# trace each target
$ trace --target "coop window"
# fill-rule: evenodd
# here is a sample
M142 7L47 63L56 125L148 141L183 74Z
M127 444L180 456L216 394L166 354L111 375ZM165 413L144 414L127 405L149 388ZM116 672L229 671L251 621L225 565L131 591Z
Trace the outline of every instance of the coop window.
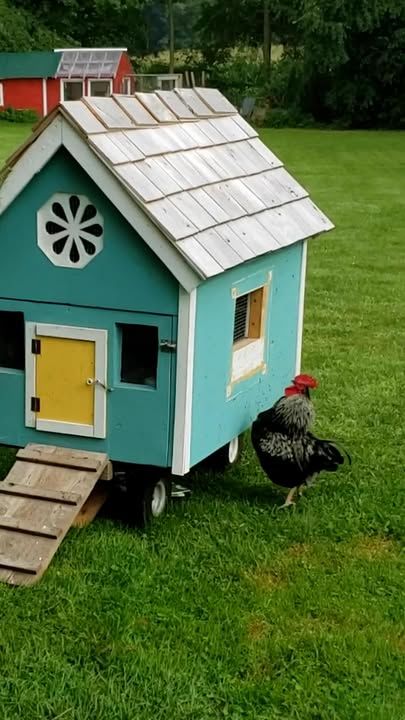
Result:
M23 370L25 366L24 317L23 313L19 312L0 311L0 367L12 369Z
M82 98L83 94L83 83L80 79L80 81L63 81L63 100L65 101L78 100Z
M232 368L230 383L228 389L228 396L232 395L233 384L249 377L258 372L266 372L265 355L266 343L265 339L270 277L269 283L248 293L238 295L237 291L233 291L235 302L233 337Z
M3 83L0 82L0 106L4 106L4 98Z
M123 324L119 326L121 334L121 369L120 378L122 382L140 385L144 385L156 387L157 377L158 353L158 328L154 326L142 325L125 325Z
M262 334L263 316L263 306L264 288L260 288L248 294L241 295L236 298L235 305L235 310L233 340L235 344L241 341L246 341L260 338Z
M111 84L112 84L110 80L90 80L90 96L106 97L111 95Z

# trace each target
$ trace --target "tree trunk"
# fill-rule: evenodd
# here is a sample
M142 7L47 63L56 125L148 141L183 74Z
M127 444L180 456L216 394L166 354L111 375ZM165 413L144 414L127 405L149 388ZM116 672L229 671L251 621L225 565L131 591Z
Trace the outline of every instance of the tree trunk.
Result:
M272 42L272 38L270 16L270 0L263 0L263 53L264 65L269 75L271 70L271 60Z
M174 74L175 58L175 44L174 11L174 0L168 0L168 13L169 35L169 72Z

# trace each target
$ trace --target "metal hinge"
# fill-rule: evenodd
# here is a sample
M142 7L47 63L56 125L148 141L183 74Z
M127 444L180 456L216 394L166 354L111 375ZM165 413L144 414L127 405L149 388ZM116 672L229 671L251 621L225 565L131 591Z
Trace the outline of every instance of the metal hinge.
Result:
M32 339L31 346L31 350L32 354L36 355L40 355L41 353L41 340L37 339Z
M177 343L167 340L162 340L160 343L160 347L161 351L166 352L172 352L176 351L177 347Z
M35 413L40 411L40 398L38 397L31 397L31 412L35 412Z

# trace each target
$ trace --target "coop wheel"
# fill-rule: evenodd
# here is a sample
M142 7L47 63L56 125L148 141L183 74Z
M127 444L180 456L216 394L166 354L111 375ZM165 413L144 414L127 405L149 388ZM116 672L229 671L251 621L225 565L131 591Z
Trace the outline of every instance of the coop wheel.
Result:
M159 518L164 515L169 505L171 494L171 481L167 478L157 476L153 478L149 478L141 483L139 479L135 479L134 506L135 522L140 527L146 527L155 519Z
M228 443L211 455L207 460L207 465L212 469L218 471L222 471L229 467L234 466L239 461L241 453L243 437L240 435L234 438Z

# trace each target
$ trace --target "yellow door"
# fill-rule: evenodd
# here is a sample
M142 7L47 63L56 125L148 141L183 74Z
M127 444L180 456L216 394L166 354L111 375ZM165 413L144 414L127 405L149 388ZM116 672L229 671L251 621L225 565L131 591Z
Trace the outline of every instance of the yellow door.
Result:
M40 352L36 357L36 395L39 400L39 410L36 414L37 420L42 420L88 426L94 426L95 404L95 387L86 383L89 378L95 378L95 341L47 336L37 336L41 348Z

